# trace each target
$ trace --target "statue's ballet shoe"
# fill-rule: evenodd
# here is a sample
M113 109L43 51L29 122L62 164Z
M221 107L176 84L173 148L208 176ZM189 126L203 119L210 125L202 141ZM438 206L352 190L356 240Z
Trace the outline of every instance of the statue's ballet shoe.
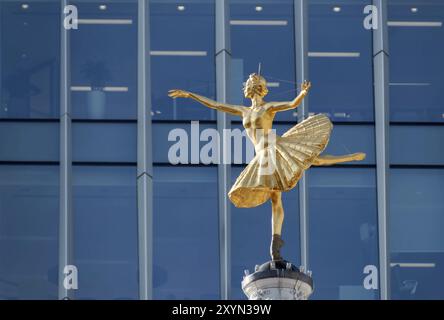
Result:
M283 259L280 253L280 250L284 244L284 242L279 234L274 234L272 238L272 240L270 250L270 254L272 258L272 260L276 261L277 260L283 260Z

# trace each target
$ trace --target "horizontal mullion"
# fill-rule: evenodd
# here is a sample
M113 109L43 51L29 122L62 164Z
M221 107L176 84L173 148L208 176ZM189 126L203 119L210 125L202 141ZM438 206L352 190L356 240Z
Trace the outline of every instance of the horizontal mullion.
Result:
M198 120L200 119L193 120L154 120L153 118L152 123L155 124L190 124L191 122L192 121L197 121L201 124L217 124L217 121L215 120Z
M36 123L59 123L60 121L60 119L59 118L49 119L29 118L0 118L0 123L3 122L9 123L11 122Z
M444 169L444 164L390 164L390 168L393 169Z
M123 123L127 124L130 123L136 124L138 120L134 119L72 119L72 123Z
M188 163L190 164L175 164L175 165L168 162L153 162L153 166L156 167L156 166L159 167L216 167L219 165L215 164L204 164L202 163L194 164Z
M416 122L398 121L391 121L390 123L391 127L392 125L395 126L444 126L444 122Z
M60 162L58 161L9 161L11 160L6 161L0 160L0 166L3 165L49 165L60 165Z

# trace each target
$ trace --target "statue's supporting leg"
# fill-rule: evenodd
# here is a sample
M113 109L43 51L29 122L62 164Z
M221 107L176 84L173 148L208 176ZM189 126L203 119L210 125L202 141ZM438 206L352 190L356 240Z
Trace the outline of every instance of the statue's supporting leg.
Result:
M281 238L282 226L284 218L284 212L282 204L281 196L281 192L272 192L270 196L272 203L272 240L270 249L270 253L273 260L282 260L280 253L280 249L284 243Z
M325 155L319 156L313 161L313 165L319 166L326 165L333 165L339 163L354 161L359 161L365 159L365 153L353 153L355 154L350 154L339 156Z

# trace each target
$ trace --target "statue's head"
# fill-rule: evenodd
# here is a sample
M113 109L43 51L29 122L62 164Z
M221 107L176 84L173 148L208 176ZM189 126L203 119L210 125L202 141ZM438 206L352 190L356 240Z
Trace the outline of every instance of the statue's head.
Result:
M266 96L268 92L266 81L263 77L255 73L252 74L251 73L245 84L243 91L246 98L252 98L256 95L258 95L262 97Z

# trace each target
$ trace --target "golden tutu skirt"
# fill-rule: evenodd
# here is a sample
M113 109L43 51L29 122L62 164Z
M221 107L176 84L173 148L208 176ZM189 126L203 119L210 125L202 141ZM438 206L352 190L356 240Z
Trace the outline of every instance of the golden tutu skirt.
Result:
M328 143L331 131L333 126L328 117L322 114L318 114L310 117L299 123L287 131L282 137L276 136L275 143L267 145L260 149L256 149L256 155L239 176L228 194L231 201L237 207L254 207L264 203L269 199L271 191L288 191L295 187L303 172L311 166L315 158L324 150ZM264 165L268 168L272 167L273 170L264 171Z

